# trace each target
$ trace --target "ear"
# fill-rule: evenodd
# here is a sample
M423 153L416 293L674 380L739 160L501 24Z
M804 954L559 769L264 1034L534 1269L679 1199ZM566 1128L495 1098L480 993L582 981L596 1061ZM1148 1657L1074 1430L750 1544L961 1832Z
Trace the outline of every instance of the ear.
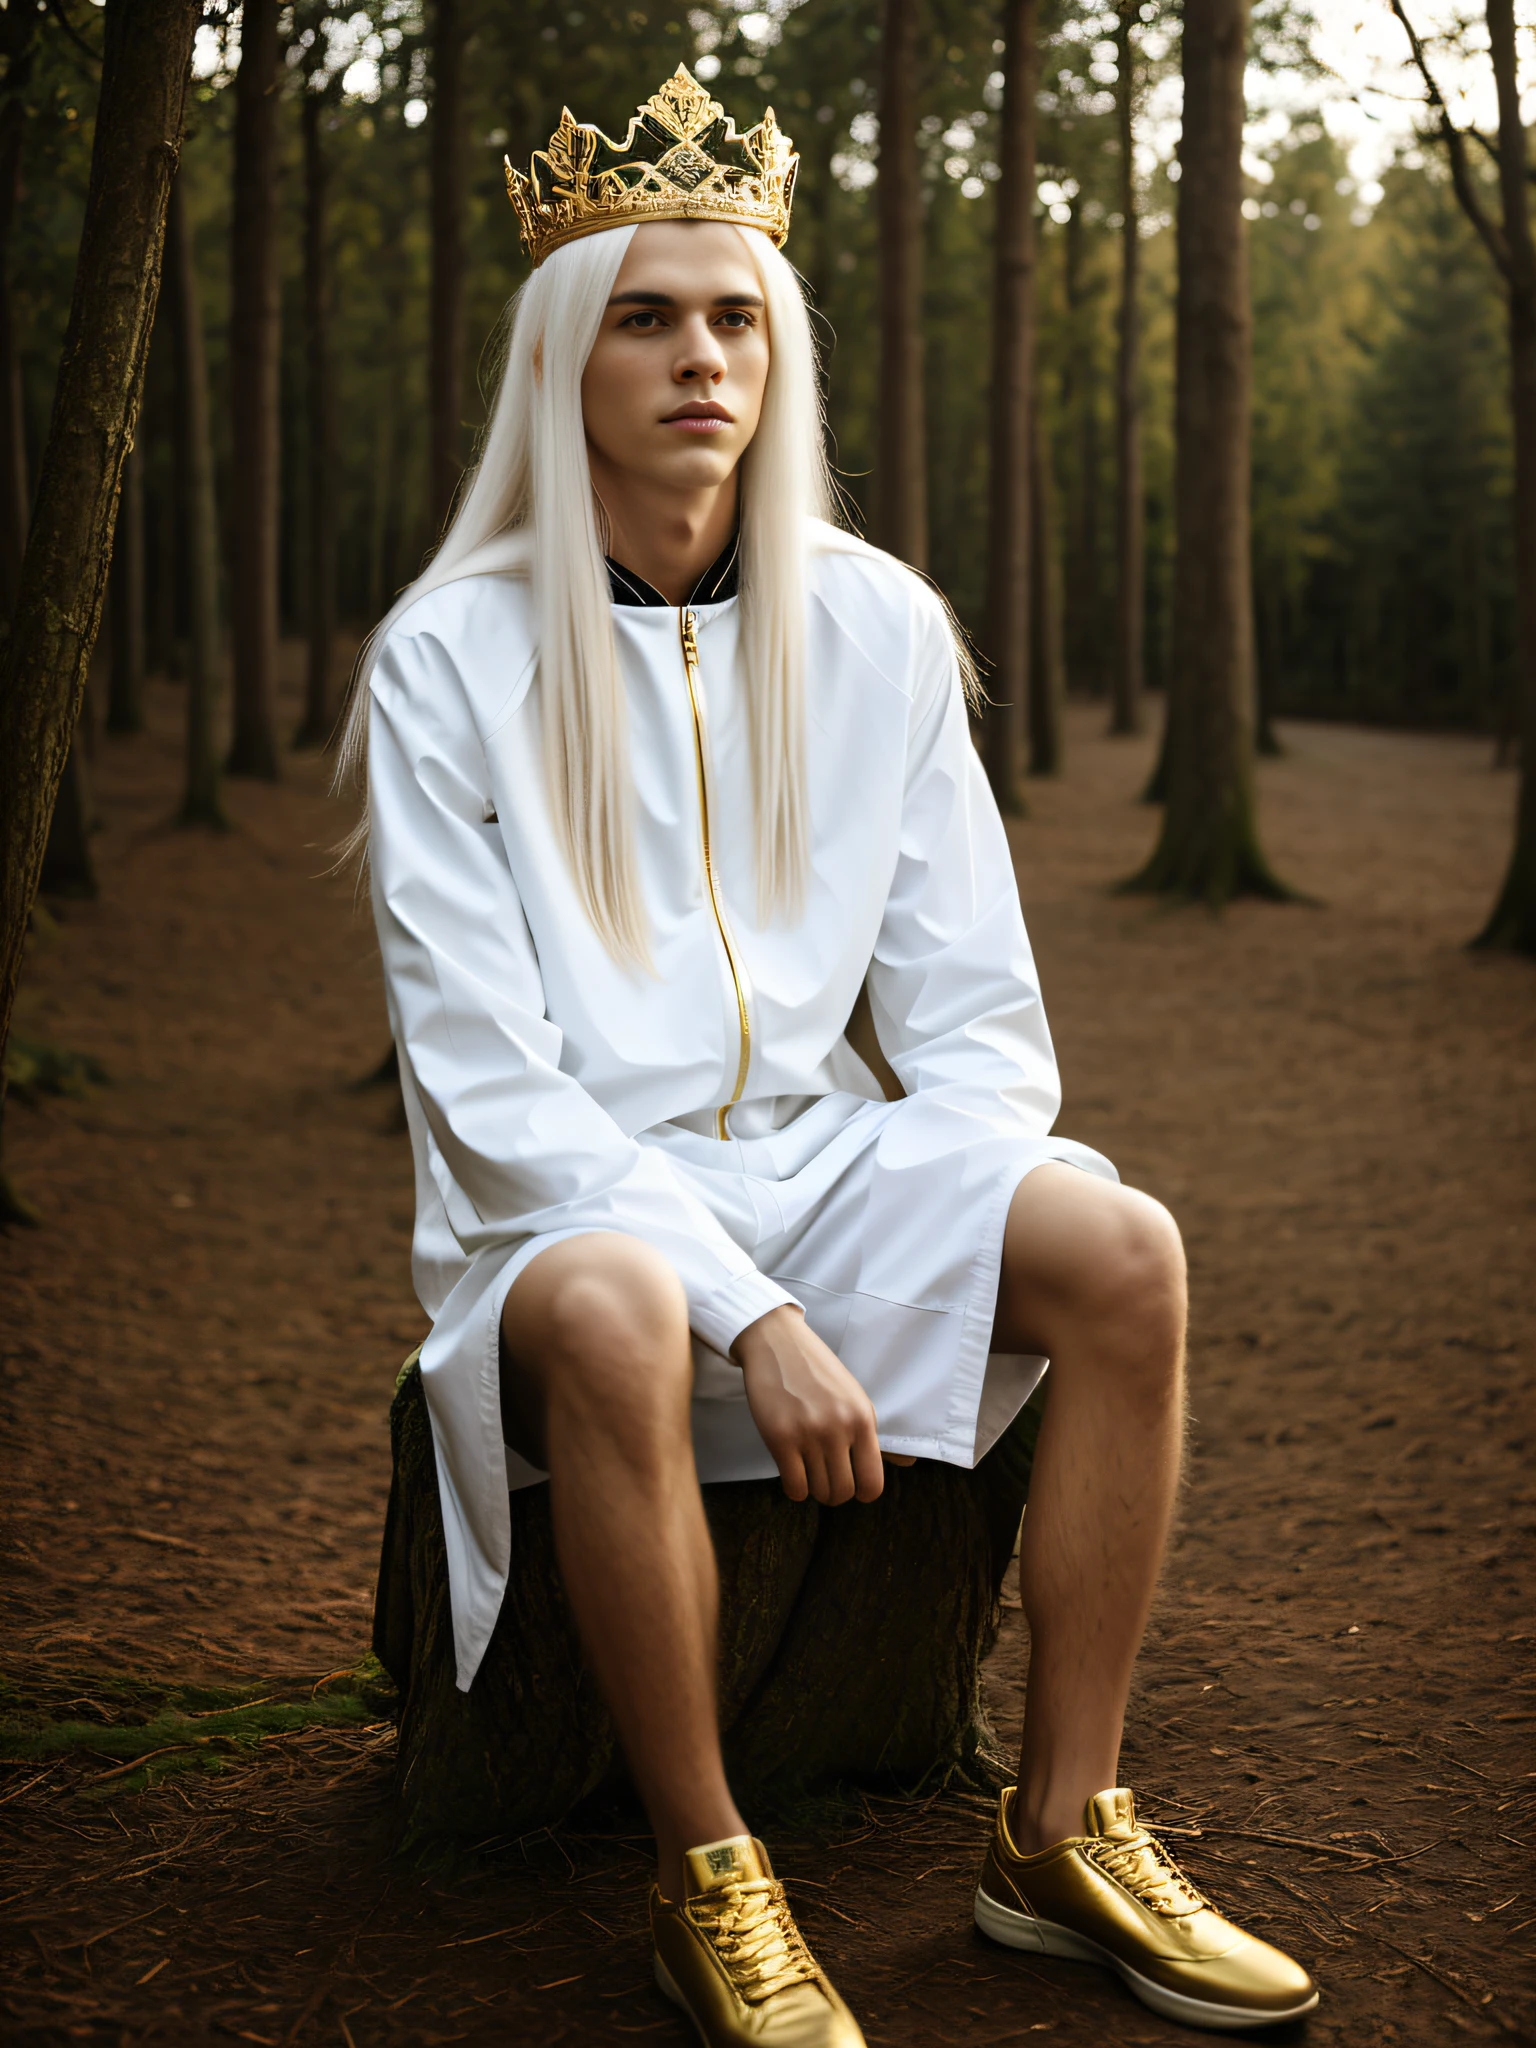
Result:
M532 355L532 366L534 378L537 383L542 383L543 365L543 339L541 335L535 343Z

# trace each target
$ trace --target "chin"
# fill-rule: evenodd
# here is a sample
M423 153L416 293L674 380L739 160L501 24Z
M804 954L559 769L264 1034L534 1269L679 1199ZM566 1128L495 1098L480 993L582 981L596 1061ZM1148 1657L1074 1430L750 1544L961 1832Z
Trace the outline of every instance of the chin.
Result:
M739 452L707 447L670 450L672 459L656 465L652 471L654 482L660 487L680 491L692 491L717 488L728 480L737 467Z

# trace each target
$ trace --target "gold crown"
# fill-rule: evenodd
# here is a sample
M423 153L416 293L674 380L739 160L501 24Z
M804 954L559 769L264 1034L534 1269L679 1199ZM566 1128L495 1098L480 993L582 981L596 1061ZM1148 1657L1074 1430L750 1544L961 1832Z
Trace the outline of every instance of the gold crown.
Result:
M632 117L623 142L616 142L594 126L577 122L566 108L546 151L535 151L527 175L506 162L508 192L520 224L522 240L535 268L563 243L615 226L669 219L716 221L760 228L780 248L787 236L798 156L769 108L760 122L744 134L682 64L673 75Z

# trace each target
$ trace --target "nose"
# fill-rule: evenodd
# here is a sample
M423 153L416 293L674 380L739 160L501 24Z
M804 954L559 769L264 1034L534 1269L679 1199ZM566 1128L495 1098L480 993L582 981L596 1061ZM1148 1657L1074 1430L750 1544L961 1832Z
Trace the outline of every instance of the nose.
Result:
M717 336L703 313L689 317L680 330L680 345L674 365L674 380L681 384L699 383L711 386L718 384L726 374L727 362Z

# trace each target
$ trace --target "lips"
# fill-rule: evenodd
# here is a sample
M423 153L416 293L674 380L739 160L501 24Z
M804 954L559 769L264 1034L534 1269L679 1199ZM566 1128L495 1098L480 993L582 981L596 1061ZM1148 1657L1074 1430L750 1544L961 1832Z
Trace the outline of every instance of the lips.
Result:
M712 402L689 404L680 408L660 423L685 430L705 432L718 431L726 425L734 423L733 416L722 406Z

